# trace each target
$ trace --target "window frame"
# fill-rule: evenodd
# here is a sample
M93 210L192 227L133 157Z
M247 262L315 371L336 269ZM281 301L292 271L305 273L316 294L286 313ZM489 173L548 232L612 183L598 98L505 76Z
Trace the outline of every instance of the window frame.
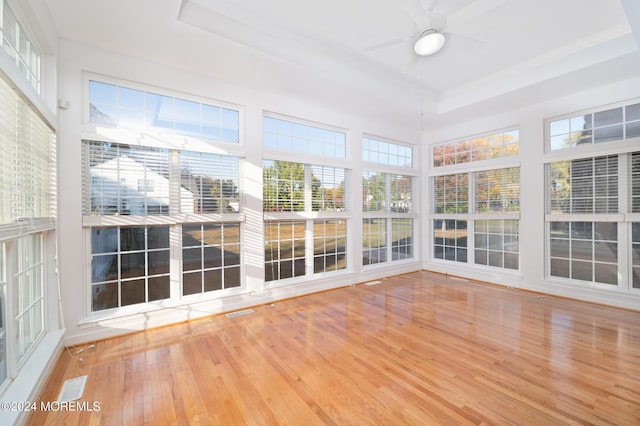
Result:
M87 73L82 76L84 86L83 95L83 122L81 136L83 143L112 144L157 150L166 150L168 154L169 201L167 214L122 215L116 216L112 215L100 216L83 214L82 221L86 251L84 279L86 288L92 288L91 260L93 256L91 248L91 233L94 228L169 226L169 298L98 310L93 310L91 292L86 290L85 303L86 321L93 321L111 318L196 302L202 300L212 300L230 295L246 292L244 274L240 272L241 282L237 287L184 295L183 287L182 225L203 224L238 224L240 231L240 249L242 253L245 216L243 211L244 197L244 165L245 161L244 122L244 109L229 103L209 100L172 91ZM124 128L99 126L89 122L89 80L99 81L126 88L229 108L238 112L239 130L239 143L172 134L157 133L149 137L147 127ZM202 211L182 211L181 196L183 180L181 159L191 155L226 158L232 162L233 175L228 179L237 179L237 198L238 208L232 211L227 209L214 212ZM90 187L94 180L89 179L88 159L83 159L83 210L91 193ZM204 175L211 171L204 166L195 171ZM225 173L226 165L221 165L221 173ZM145 282L150 277L146 273ZM188 146L188 149L175 149ZM245 268L240 261L240 268ZM227 179L226 174L220 178Z

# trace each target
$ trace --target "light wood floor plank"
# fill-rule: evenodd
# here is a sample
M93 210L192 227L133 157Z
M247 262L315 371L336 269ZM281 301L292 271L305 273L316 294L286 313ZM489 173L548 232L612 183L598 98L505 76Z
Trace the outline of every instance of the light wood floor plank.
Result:
M526 424L627 425L640 424L640 313L468 281L428 272L417 272L384 280L376 286L358 285L256 307L253 314L231 318L221 315L98 342L81 353L83 363L62 354L38 401L55 401L63 381L85 374L89 376L82 401L101 403L100 412L35 412L27 424L106 425L137 424L162 425L200 424L205 425L349 424L482 425Z

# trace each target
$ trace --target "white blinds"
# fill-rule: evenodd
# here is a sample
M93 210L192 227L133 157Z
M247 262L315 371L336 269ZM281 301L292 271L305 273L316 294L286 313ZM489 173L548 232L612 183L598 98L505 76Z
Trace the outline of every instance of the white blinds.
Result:
M579 159L568 161L555 162L547 165L547 177L546 210L548 214L587 214L618 213L618 155Z
M55 176L55 134L30 105L21 98L4 80L0 78L0 193L0 226L6 236L8 224L23 223L30 223L32 229L52 226L52 220L38 220L55 217L56 181Z

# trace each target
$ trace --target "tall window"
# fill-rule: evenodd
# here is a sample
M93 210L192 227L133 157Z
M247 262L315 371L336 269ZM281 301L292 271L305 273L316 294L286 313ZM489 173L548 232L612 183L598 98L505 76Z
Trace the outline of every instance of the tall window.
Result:
M347 222L350 218L351 204L347 191L350 172L346 165L346 136L343 132L291 120L264 116L264 151L275 157L288 157L291 152L305 153L312 156L317 163L312 164L282 160L268 159L263 160L263 195L265 262L265 281L271 282L347 269Z
M362 175L362 198L363 210L362 233L363 237L362 262L364 266L414 258L415 185L416 181L413 168L413 148L402 144L367 137L363 138L362 155L366 169Z
M84 185L84 225L91 237L90 311L126 312L127 306L172 303L197 294L213 297L217 294L242 287L241 260L242 223L240 199L240 157L212 152L224 150L219 142L239 142L239 112L228 108L95 81L89 81L89 124L100 126L106 124L134 131L146 132L150 126L159 132L154 146L98 141L83 141ZM186 135L198 140L199 152L176 149L170 140L172 134ZM172 286L172 279L179 282Z
M29 83L40 93L40 82L41 64L40 55L25 31L16 18L13 12L5 0L0 0L0 44L4 50L14 62L16 66L23 74Z
M56 175L55 136L51 128L31 106L4 79L0 78L0 139L2 146L0 154L0 253L0 381L9 378L19 370L45 334L45 284L46 280L44 268L45 258L53 262L53 254L44 250L44 242L55 228ZM6 30L13 17L5 14L2 29ZM14 30L15 37L23 37L21 30ZM12 307L12 316L7 315L8 306ZM15 330L8 335L6 329Z
M7 332L6 327L7 323L6 312L7 288L6 245L3 243L0 244L0 388L8 377L7 358Z
M501 157L510 157L518 153L518 130L511 130L487 136L477 137L458 143L439 145L433 148L435 167L449 166L446 170L456 170L457 165L487 159L471 171L446 174L432 174L431 186L433 258L454 262L515 270L519 269L520 172L520 168L500 166L506 161Z
M547 274L551 277L625 291L637 291L640 286L639 270L640 258L638 221L640 217L640 152L635 151L640 133L640 105L637 101L605 107L581 113L547 120L548 150L555 151L553 159L546 163L546 211L548 251L547 260ZM606 155L592 155L600 151L596 144L607 148Z

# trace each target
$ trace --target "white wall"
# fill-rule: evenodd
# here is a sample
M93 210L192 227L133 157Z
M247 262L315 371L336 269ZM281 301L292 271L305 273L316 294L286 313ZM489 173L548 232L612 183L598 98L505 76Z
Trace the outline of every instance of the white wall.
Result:
M506 109L502 114L474 120L462 116L456 125L425 133L423 137L423 165L428 164L428 145L451 140L462 139L468 136L519 125L520 134L521 192L520 255L520 272L492 272L486 269L471 268L454 262L441 262L429 260L428 256L423 257L423 266L427 269L491 282L544 293L640 310L640 292L630 293L604 289L584 284L571 284L545 279L544 164L544 119L640 97L640 78L600 86L595 83L593 89L513 110ZM423 253L429 253L429 238L423 238ZM425 199L421 211L430 211ZM428 187L428 179L425 173L423 180L424 187Z
M309 280L295 285L269 288L264 286L264 255L261 241L245 244L244 258L246 293L206 302L161 310L141 312L116 319L101 319L99 314L90 315L87 306L89 285L85 272L89 266L86 252L90 250L82 225L82 170L81 166L82 108L82 73L99 74L136 83L238 105L244 111L245 125L247 183L245 237L262 234L262 122L263 110L346 129L347 133L348 158L361 159L361 138L364 133L418 145L420 134L419 97L412 92L386 88L374 81L368 82L366 76L357 84L344 80L332 81L330 75L284 63L247 51L244 65L263 71L256 80L245 80L246 72L235 73L228 65L216 69L191 72L126 56L61 39L58 61L59 98L69 101L69 108L59 113L60 191L65 201L60 205L60 252L63 310L67 329L66 343L77 343L223 311L228 311L307 293L355 283L379 277L419 269L419 261L400 262L387 269L369 268L367 272L362 272L359 233L361 214L360 197L354 197L355 204L349 233L354 237L349 247L350 269L344 275ZM353 192L359 194L361 167L358 161L353 161Z

